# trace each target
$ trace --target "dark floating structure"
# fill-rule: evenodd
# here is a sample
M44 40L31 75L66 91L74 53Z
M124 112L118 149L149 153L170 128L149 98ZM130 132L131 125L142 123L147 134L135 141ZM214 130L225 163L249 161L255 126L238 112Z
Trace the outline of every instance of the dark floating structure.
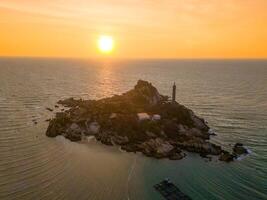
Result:
M173 184L169 179L166 179L164 180L158 184L154 185L154 188L167 200L193 200L188 196L184 194L184 193L180 191L178 187Z

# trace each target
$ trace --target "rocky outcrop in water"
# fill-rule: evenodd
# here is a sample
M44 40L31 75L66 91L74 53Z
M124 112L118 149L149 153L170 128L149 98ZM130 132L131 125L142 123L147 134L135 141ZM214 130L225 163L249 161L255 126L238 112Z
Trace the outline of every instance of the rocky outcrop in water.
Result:
M233 154L236 156L245 155L243 154L248 154L248 150L244 147L242 143L236 143L233 148Z
M156 88L150 83L146 81L139 80L134 88L124 94L98 100L78 100L71 98L59 101L58 103L70 108L63 112L56 113L55 119L50 120L46 135L50 137L54 137L61 135L72 141L80 141L83 135L88 136L93 135L100 142L107 145L118 145L124 150L130 152L142 152L144 155L157 158L182 159L185 155L182 151L196 152L202 155L220 155L221 160L229 160L225 155L226 151L222 151L221 147L209 142L210 134L208 126L203 119L195 115L193 111L178 103L168 101L168 97L160 94ZM241 152L240 145L235 148L237 153Z
M226 151L222 151L219 157L220 162L221 161L230 162L234 160L234 158L233 154L230 153Z

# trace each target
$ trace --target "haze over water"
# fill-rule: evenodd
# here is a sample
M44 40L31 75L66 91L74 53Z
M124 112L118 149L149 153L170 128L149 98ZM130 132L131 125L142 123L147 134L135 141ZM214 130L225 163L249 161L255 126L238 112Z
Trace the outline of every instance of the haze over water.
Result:
M136 200L161 199L160 195L153 189L153 185L168 177L185 193L194 199L222 199L233 200L246 199L250 200L267 199L267 61L260 60L140 60L95 62L86 60L54 59L20 59L0 58L0 199L8 200L15 199L98 199L127 199ZM189 154L185 159L178 161L158 160L131 153L123 153L115 147L109 147L90 141L83 141L82 144L70 142L62 137L50 138L44 136L48 123L44 121L54 115L47 111L46 107L54 108L55 103L60 99L71 97L90 99L96 99L122 93L132 88L140 78L151 82L158 88L160 93L170 95L173 82L177 84L177 101L190 108L209 122L210 127L218 134L211 140L229 150L235 142L242 142L253 152L241 161L228 163L212 161L207 162L196 154ZM35 119L39 124L34 124Z

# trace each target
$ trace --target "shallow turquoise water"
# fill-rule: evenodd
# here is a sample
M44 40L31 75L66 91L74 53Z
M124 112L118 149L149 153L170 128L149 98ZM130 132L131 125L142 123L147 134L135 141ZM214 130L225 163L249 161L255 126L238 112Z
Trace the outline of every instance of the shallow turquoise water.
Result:
M151 187L166 177L170 177L180 188L184 192L195 199L267 199L267 67L267 61L259 61L238 60L234 61L166 60L112 61L101 62L82 60L44 59L9 59L1 58L0 64L0 199L152 199L162 199ZM124 92L133 87L138 79L144 79L151 82L164 94L169 95L171 91L171 85L175 80L177 87L177 100L192 109L198 114L206 119L211 127L218 135L212 138L214 142L229 150L235 142L243 142L253 153L242 160L228 164L214 161L207 162L195 154L191 154L181 161L157 160L129 153L123 153L116 148L112 148L90 142L84 141L80 144L70 142L61 137L54 139L48 138L44 135L47 125L45 120L53 115L44 108L54 106L57 100L72 96L86 98L100 98ZM38 124L34 125L33 120L37 120Z

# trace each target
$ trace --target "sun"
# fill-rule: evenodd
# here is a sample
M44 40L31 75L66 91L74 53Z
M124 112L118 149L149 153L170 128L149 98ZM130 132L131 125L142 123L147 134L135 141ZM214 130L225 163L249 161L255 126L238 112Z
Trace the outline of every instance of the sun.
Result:
M108 53L112 52L112 51L114 47L114 41L112 37L113 36L103 35L99 37L98 42L98 49L103 53Z

